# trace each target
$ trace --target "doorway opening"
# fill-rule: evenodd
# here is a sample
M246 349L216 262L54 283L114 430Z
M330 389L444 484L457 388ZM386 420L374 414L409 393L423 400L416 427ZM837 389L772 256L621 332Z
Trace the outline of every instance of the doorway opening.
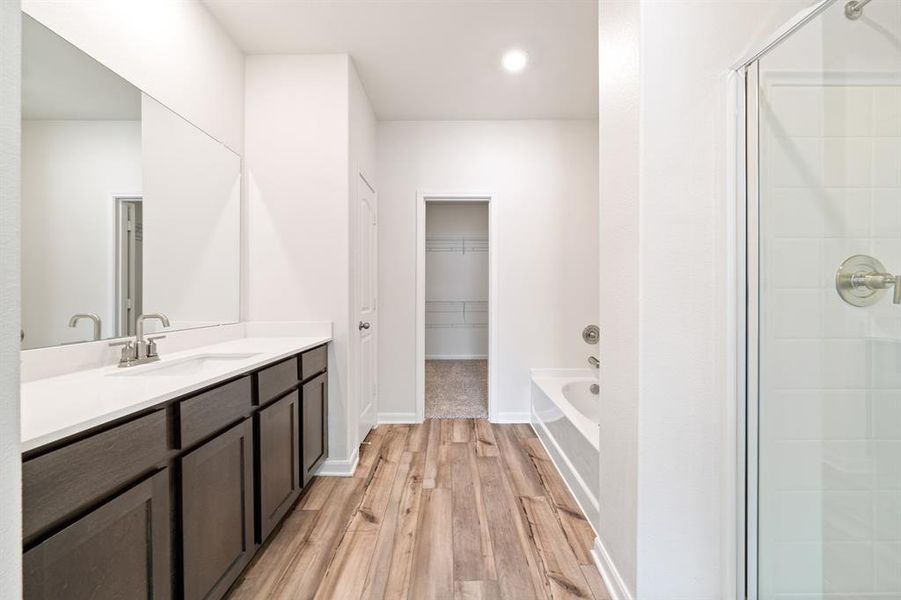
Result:
M492 320L491 309L491 264L490 197L433 197L423 198L420 236L421 248L420 314L421 350L417 358L417 371L422 373L420 414L426 419L489 418L489 388Z
M135 335L137 315L142 314L143 248L143 205L141 196L115 196L116 214L116 244L115 261L116 273L115 296L116 318L115 337Z

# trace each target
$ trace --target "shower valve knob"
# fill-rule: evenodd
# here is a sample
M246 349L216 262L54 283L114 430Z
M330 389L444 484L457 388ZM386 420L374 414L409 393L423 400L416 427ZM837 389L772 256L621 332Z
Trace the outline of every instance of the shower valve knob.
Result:
M886 271L881 262L872 257L864 255L855 255L844 261L836 273L836 289L841 298L850 305L861 307L869 306L877 301L889 287L893 287L893 304L901 304L901 275L894 275Z

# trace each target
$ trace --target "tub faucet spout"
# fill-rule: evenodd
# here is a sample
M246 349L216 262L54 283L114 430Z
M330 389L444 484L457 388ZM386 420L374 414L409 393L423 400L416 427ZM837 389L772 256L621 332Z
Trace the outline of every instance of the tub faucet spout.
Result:
M593 356L588 356L588 361L591 366L595 368L599 368L599 363L600 365L598 358L597 358Z

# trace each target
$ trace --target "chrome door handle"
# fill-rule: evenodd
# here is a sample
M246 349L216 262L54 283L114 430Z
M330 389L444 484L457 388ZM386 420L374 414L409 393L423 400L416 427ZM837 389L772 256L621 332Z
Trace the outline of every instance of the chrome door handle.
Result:
M371 325L369 322L366 322L360 321L358 327L359 330L366 330L370 329Z

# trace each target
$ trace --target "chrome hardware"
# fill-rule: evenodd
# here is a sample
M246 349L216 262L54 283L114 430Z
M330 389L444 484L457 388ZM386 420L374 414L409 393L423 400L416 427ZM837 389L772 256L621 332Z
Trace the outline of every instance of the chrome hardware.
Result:
M872 0L851 0L845 4L844 13L847 18L851 20L858 20L863 14L863 7Z
M593 383L590 386L590 393L595 395L599 395L600 387L599 389L599 384Z
M120 357L119 366L120 367L132 366L135 362L137 360L136 347L132 340L125 340L127 341L115 342L108 344L112 347L122 346Z
M366 322L360 321L358 327L359 330L366 330L370 329L371 325L369 322Z
M102 328L101 323L101 319L96 313L77 313L72 316L69 321L68 326L71 328L75 328L79 320L84 319L90 319L93 323L93 339L95 341L100 340L102 336L101 332Z
M147 337L147 358L158 358L158 353L157 349L156 340L167 338L165 335Z
M585 327L582 332L582 338L587 344L594 345L598 344L599 340L599 327L593 324Z
M134 342L130 340L126 342L115 343L110 345L124 345L121 358L118 367L129 367L159 360L155 340L160 339L166 336L156 336L149 338L145 341L144 334L144 321L149 319L160 320L165 328L170 326L170 321L166 315L158 313L139 315L136 320L136 336Z
M600 364L599 359L593 356L589 356L588 358L588 362L591 366L598 369Z
M901 304L901 275L896 276L886 271L884 266L878 259L865 255L854 255L845 260L838 269L835 279L837 292L844 301L853 306L862 307L870 306L879 300L887 289L892 287L894 291L892 300L894 304Z

